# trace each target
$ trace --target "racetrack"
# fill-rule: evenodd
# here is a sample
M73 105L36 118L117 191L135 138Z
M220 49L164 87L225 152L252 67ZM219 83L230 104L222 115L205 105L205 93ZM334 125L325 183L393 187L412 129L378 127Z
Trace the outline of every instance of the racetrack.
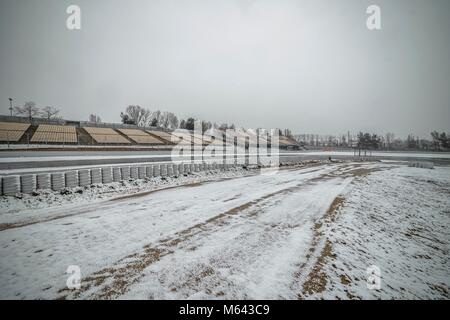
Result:
M192 185L97 202L77 203L63 208L55 207L20 212L17 218L22 224L16 225L12 221L0 232L1 256L0 278L1 298L33 298L100 299L123 298L152 299L170 298L283 299L313 298L331 294L344 298L353 297L446 297L437 289L427 289L426 283L448 288L449 266L445 251L450 242L448 232L436 225L448 226L448 198L442 198L448 191L450 178L448 167L437 168L433 171L379 163L340 163L297 169L284 169L269 175L252 174L238 178ZM365 269L372 263L378 264L391 282L380 291L368 291L365 284ZM81 290L66 289L68 265L79 265L82 274ZM414 256L422 251L429 252L429 239L438 238L434 243L433 260L428 262ZM412 238L400 232L385 233L393 228L408 230L410 223L423 238ZM375 220L366 217L357 228L359 215L353 216L353 211L366 205L360 213L375 215ZM365 247L379 234L376 245L371 251ZM373 231L385 219L387 224L378 233ZM346 231L345 238L335 232L338 223L340 232ZM371 254L362 260L360 250ZM340 283L341 274L349 279ZM403 185L405 193L398 189L399 184ZM397 278L390 280L389 274L395 274ZM389 218L392 211L398 219ZM393 211L400 199L404 201ZM425 273L417 272L418 265ZM413 207L405 206L413 200Z

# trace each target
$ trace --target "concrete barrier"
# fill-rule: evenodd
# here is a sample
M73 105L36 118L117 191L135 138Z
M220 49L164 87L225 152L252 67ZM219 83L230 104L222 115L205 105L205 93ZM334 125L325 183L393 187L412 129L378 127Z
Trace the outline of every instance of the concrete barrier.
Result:
M27 194L34 192L36 189L36 176L33 174L29 174L27 175L23 175L22 174L20 184L21 182L21 192L24 193L29 193Z
M174 176L178 176L179 175L178 170L178 165L176 164L172 164L173 170L173 174Z
M86 186L91 184L91 179L90 170L86 169L83 169L78 171L79 181L79 185L82 186Z
M145 179L146 175L146 167L144 166L139 166L138 169L138 178L141 179Z
M190 172L190 165L188 164L184 164L183 167L183 172L186 173L186 174Z
M20 177L16 175L12 175L14 176L7 176L3 177L2 181L2 185L3 193L6 195L15 195L16 193L20 193L21 188L20 185Z
M75 187L79 185L78 174L78 172L76 171L67 171L69 172L65 172L65 186L70 188Z
M121 173L121 168L117 167L114 167L113 170L113 181L116 182L120 182L122 180Z
M42 190L51 189L51 183L50 174L48 173L42 173L37 175L37 188Z
M190 172L194 172L195 170L195 166L192 162L190 165Z
M183 169L183 164L181 163L179 164L178 165L178 171L181 176L184 172Z
M113 182L113 177L112 168L110 167L104 167L101 169L102 175L102 183L107 184Z
M61 172L56 172L51 174L51 186L52 190L57 191L61 190L65 188L65 177L63 173Z

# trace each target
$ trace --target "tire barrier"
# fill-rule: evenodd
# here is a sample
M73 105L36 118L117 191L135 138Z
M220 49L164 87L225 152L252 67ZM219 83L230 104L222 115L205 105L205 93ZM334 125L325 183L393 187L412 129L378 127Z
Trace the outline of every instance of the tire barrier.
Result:
M51 174L51 186L52 190L57 191L59 191L65 188L65 177L64 173L60 172L56 172Z
M87 186L93 184L107 184L113 182L119 182L123 180L136 179L145 179L146 177L169 176L177 176L186 173L220 169L226 170L237 166L233 164L226 164L208 163L205 162L201 163L171 163L155 164L144 166L106 167L100 168L84 169L61 172L46 173L5 176L0 177L0 195L14 195L18 193L32 193L37 189L41 190L50 189L57 191L67 188L72 188L78 186ZM428 167L421 163L419 167Z
M107 184L113 182L113 177L112 168L110 167L103 167L102 169L101 167L102 177L102 182L103 184Z
M50 174L47 173L37 174L37 188L40 189L44 190L47 189L51 189L51 185Z
M77 171L67 171L69 172L65 172L65 181L66 185L65 186L70 188L74 187L79 186L78 173Z
M130 178L134 180L137 179L138 179L138 167L134 166L131 166L130 169Z
M434 164L433 162L423 161L414 161L416 162L411 162L407 165L410 167L423 168L428 169L432 169L434 168Z
M130 167L121 167L121 176L122 180L129 180L130 176Z
M151 165L147 166L146 167L146 176L149 177L153 177L153 166Z
M20 177L16 175L12 176L7 176L3 177L2 181L2 185L3 193L6 195L14 195L21 192L20 191L21 187L20 186Z
M91 183L94 184L100 184L102 183L102 179L101 168L95 168L91 169Z
M36 189L36 176L33 174L27 174L29 175L25 175L21 176L20 180L21 184L21 192L24 193L31 193L35 191Z
M79 185L82 186L86 186L91 184L91 181L90 170L86 169L82 170L80 170L78 171L79 181Z
M159 164L155 164L154 166L153 164L153 176L155 177L160 176L160 166Z
M116 182L120 182L122 180L121 175L121 168L115 167L117 168L113 168L113 181Z
M173 166L169 164L170 165L166 165L167 169L167 176L171 176L170 177L174 175L173 168Z
M138 178L141 179L145 179L146 177L146 167L144 166L139 166L138 169Z
M160 176L163 177L167 176L167 165L165 164L161 164L160 167Z

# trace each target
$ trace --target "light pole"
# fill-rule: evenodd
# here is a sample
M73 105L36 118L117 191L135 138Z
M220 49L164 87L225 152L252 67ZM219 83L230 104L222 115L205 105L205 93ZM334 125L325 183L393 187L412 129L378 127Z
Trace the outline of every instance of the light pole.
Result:
M11 98L9 98L10 106L9 111L10 109L10 115L12 116L13 109L12 105L13 99Z

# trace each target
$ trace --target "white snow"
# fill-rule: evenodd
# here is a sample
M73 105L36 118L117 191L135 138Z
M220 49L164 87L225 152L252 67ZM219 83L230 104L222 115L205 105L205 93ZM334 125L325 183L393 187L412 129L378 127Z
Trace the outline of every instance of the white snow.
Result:
M331 163L301 168L284 168L275 174L258 174L254 171L208 174L163 181L138 181L136 186L126 183L109 193L107 187L87 189L83 194L54 195L55 203L51 203L52 196L42 195L41 202L30 197L0 201L2 230L0 234L0 298L135 299L234 299L361 298L448 298L450 268L448 259L450 202L450 168L420 169L389 163ZM334 257L326 257L322 268L326 276L326 290L312 293L305 292L304 283L311 274L326 240L331 243ZM365 269L372 264L380 266L382 281L380 291L367 290ZM66 290L67 270L68 265L80 265L82 276L82 290ZM337 213L335 221L326 220L327 209L338 195L346 200ZM176 187L150 193L137 193L172 186ZM340 283L343 274L351 280L349 284ZM316 229L318 221L322 223L319 239Z

